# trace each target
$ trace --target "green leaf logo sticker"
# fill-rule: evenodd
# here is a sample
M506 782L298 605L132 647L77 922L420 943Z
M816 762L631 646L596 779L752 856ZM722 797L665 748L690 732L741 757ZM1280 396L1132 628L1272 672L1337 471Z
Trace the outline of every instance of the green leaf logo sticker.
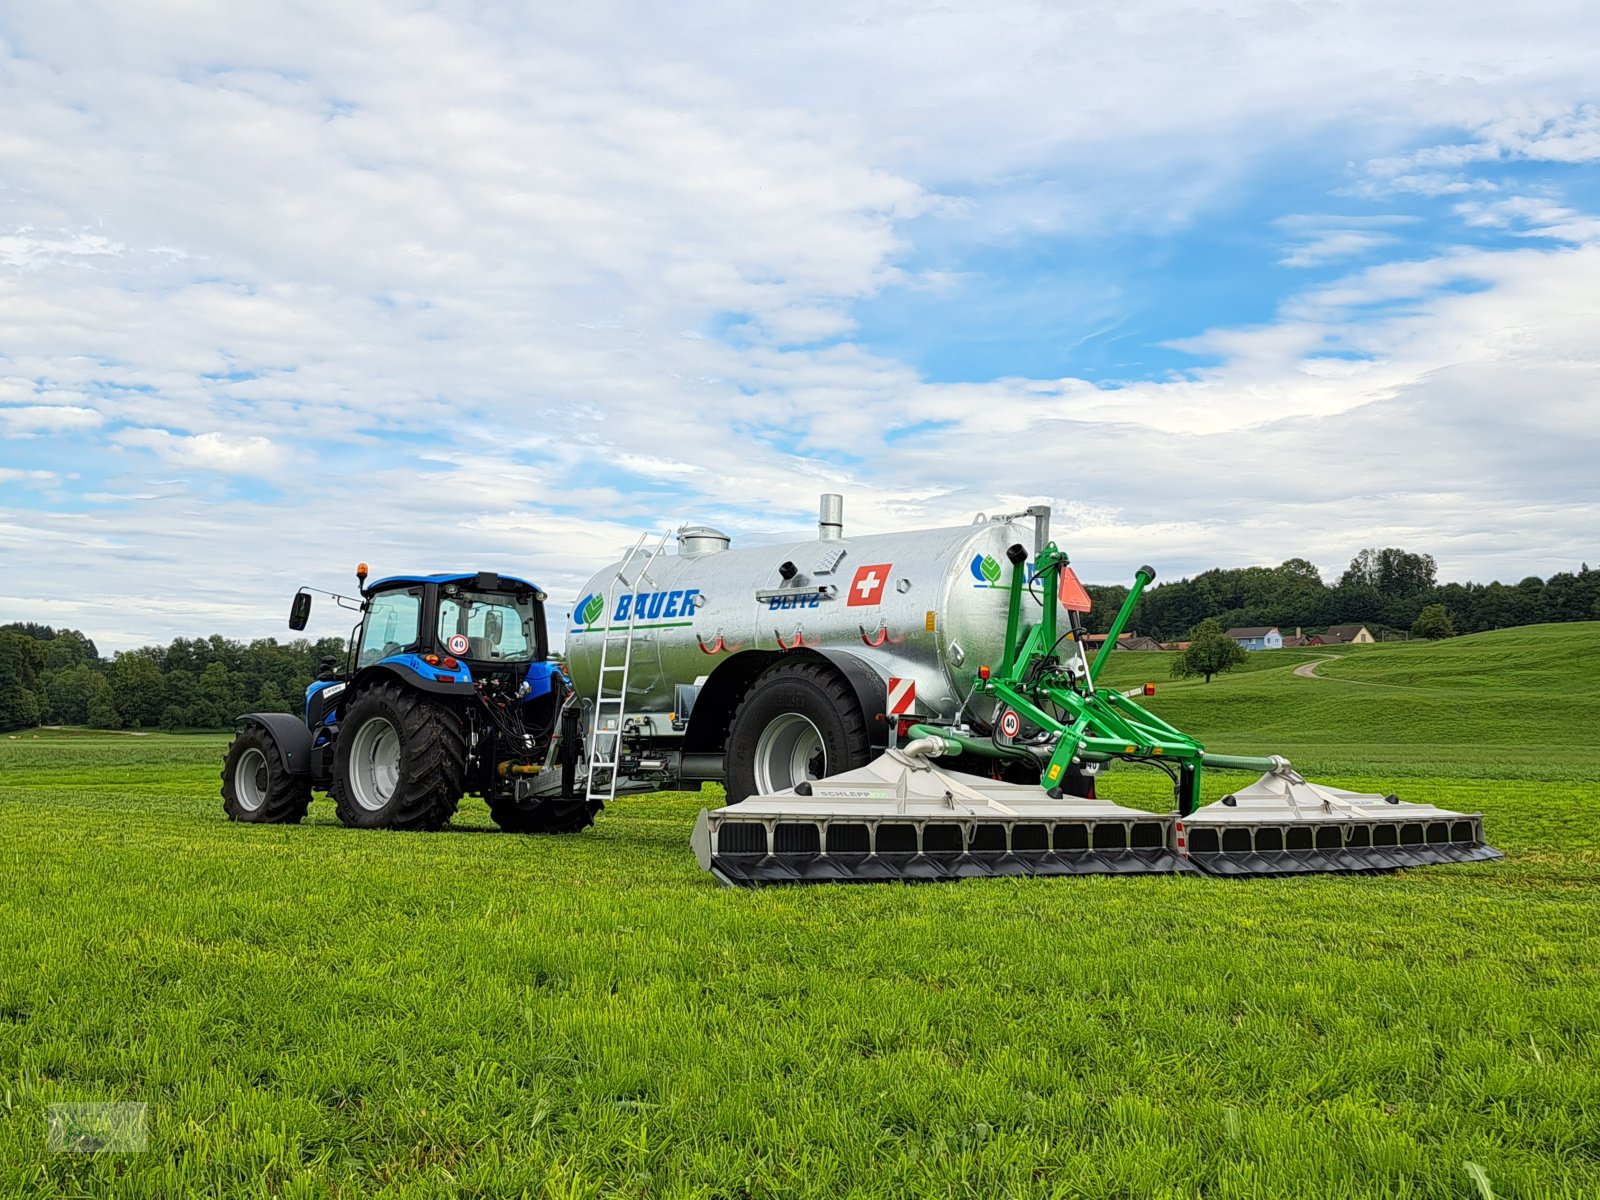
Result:
M601 617L604 607L603 597L597 594L592 596L582 612L582 619L584 624L592 625Z
M980 568L985 579L991 584L997 583L1001 576L1002 570L996 559L991 555L985 555Z

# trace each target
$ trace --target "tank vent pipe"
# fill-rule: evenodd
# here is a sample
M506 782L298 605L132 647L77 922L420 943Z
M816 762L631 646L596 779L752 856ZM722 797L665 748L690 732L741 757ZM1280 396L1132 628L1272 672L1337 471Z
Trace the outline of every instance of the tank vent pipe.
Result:
M1035 518L1035 556L1042 553L1050 538L1050 524L1051 510L1049 506L1032 506L1026 512Z
M841 494L821 494L819 516L819 539L825 541L843 538L843 498Z

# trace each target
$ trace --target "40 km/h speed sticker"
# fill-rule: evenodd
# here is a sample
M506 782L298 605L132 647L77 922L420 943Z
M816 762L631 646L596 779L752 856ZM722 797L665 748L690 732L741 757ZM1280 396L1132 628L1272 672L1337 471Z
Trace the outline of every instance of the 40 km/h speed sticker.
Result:
M459 656L467 653L470 645L468 638L461 634L451 635L448 641L447 648L451 654Z
M1021 721L1019 714L1014 710L1006 709L1000 719L999 726L1001 734L1008 738L1015 738L1020 731Z

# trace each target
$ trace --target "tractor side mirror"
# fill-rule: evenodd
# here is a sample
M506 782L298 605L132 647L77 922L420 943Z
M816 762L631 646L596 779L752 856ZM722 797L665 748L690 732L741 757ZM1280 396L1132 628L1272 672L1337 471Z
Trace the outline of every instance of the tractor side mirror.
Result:
M292 602L289 620L289 627L297 632L306 629L312 605L312 597L309 592L302 590L295 595Z
M485 635L492 645L498 646L501 642L504 628L503 615L497 610L490 610L485 617Z

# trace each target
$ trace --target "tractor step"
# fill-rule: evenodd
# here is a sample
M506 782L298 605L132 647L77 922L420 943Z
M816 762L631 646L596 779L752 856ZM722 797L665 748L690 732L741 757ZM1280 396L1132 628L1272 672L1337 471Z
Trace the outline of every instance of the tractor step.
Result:
M1174 851L1172 815L1146 813L1095 800L1066 796L1054 800L1036 786L1009 784L933 766L925 757L892 749L862 768L699 815L691 841L701 866L726 883L948 881L982 877L1176 873L1194 870Z
M1256 782L1178 820L1174 828L1191 863L1208 874L1231 876L1315 873L1373 873L1424 865L1498 860L1504 855L1485 844L1481 815L1456 813L1430 805L1401 802L1397 796L1352 792L1309 782L1285 768L1262 775Z

